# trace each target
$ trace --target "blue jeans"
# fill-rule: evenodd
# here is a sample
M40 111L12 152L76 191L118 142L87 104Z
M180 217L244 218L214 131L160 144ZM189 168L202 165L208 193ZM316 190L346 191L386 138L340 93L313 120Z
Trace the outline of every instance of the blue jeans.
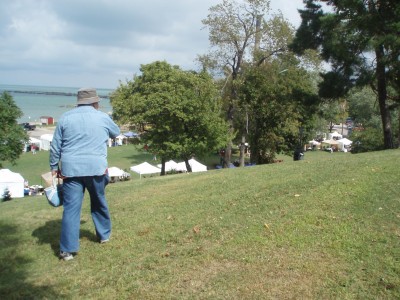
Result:
M79 241L80 225L81 211L85 189L89 192L91 204L91 214L95 227L97 236L100 240L104 240L110 238L111 228L111 222L110 215L105 195L105 187L109 182L109 176L105 174L101 176L73 177L64 179L63 184L63 205L64 209L63 213L62 222L60 242L60 250L66 252L78 252L79 248Z

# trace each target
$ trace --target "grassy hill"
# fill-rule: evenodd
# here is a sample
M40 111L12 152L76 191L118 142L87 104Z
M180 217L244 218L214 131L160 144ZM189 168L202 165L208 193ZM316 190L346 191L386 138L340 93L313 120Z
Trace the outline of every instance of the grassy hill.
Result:
M278 164L140 179L110 184L107 190L113 225L112 241L108 244L97 244L87 197L84 202L81 226L81 250L75 259L69 262L59 261L57 257L62 208L51 208L43 197L31 197L0 203L0 294L7 298L134 299L400 299L400 150L392 150L354 155L341 153L307 152L304 160L295 162L289 158ZM130 164L138 159L140 154L125 155ZM17 168L28 168L22 162Z

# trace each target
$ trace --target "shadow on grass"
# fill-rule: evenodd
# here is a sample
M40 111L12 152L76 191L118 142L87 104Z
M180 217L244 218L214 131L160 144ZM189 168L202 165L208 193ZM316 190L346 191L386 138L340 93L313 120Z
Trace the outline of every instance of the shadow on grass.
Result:
M58 257L59 253L59 241L61 229L61 219L57 220L47 221L43 226L36 229L32 232L32 236L38 238L40 244L49 244L53 251L54 255ZM80 238L84 238L90 241L95 242L99 242L95 234L88 230L84 230L80 229ZM81 225L87 222L85 221L81 221Z
M55 291L53 287L44 285L38 286L27 282L28 275L26 271L27 266L32 263L32 259L24 257L18 253L18 244L22 242L18 239L18 230L16 226L13 226L0 221L0 234L1 238L0 245L0 293L3 299L57 299L59 295Z
M130 164L133 165L139 164L146 161L150 163L150 162L154 162L153 157L154 159L154 154L153 154L149 152L142 152L138 153L132 153L134 154L127 156L125 156L122 158L130 160Z

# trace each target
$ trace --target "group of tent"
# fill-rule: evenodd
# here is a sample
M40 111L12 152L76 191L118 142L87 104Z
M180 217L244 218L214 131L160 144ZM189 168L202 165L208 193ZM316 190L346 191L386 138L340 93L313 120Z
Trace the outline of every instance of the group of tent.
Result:
M150 174L161 173L161 169L162 165L160 164L159 163L156 167L146 162L131 167L130 170L140 175L140 177L143 175ZM165 171L168 172L174 171L179 172L187 172L187 170L185 162L176 163L175 161L171 160L165 163ZM192 172L200 172L207 171L207 166L204 165L192 158L188 161L190 166L192 170Z
M351 146L352 145L352 141L348 139L343 137L342 135L336 132L332 132L334 133L329 134L329 137L321 142L315 141L316 140L309 141L310 146L323 147L329 147L327 148L335 147L340 151L347 152L347 147Z
M8 169L0 169L0 197L2 197L7 190L9 192L12 198L19 198L24 197L25 189L25 181L21 174L12 172ZM146 162L137 165L130 168L133 172L137 173L141 176L151 174L161 173L161 164L154 166ZM165 171L168 172L175 170L177 172L187 172L186 166L184 162L177 163L171 160L166 163L165 167ZM130 174L116 167L110 167L108 170L110 177L115 179L118 178L118 180L123 180L128 178ZM198 172L207 171L207 167L194 159L190 159L188 164L192 167L192 172Z
M128 144L128 140L131 138L139 138L140 136L138 133L130 131L129 131L119 135L115 138L115 143L114 145L121 146L124 144ZM113 140L111 139L109 139L108 144L109 147L112 147L113 145Z
M52 139L53 141L53 134L42 134L39 139L32 137L29 138L29 142L27 143L26 147L29 145L34 145L40 150L46 150L46 151L50 150ZM123 145L125 142L125 144L129 143L127 142L129 138L138 138L139 134L130 131L125 133L121 134L115 138L117 146L118 145ZM110 138L109 143L110 148L112 145L112 141Z
M38 139L34 137L29 137L29 141L25 146L25 151L27 151L27 147L30 145L35 145L37 149L42 150L46 150L46 151L50 150L51 144L53 138L53 134L42 134L44 135L40 136L40 139Z

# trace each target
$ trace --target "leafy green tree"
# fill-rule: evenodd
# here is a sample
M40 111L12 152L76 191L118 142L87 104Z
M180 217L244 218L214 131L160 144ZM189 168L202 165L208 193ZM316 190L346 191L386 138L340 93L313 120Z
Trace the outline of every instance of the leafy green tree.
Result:
M361 89L357 88L351 90L348 98L349 102L349 114L353 117L355 125L351 134L351 139L353 142L352 153L357 153L371 151L376 151L384 149L382 134L382 124L380 116L379 109L377 102L376 95L370 87L365 87ZM392 111L392 117L394 120L396 111ZM393 128L398 130L398 126L394 125Z
M324 121L326 128L326 124L329 124L329 132L332 132L335 124L345 122L345 117L347 114L347 101L340 99L322 99L317 115Z
M398 78L398 70L400 50L399 24L400 2L396 0L387 0L383 1L369 0L362 1L358 0L307 0L305 9L300 11L302 22L298 29L292 47L296 52L301 54L306 49L313 49L320 50L321 57L331 64L331 70L323 74L323 80L320 86L320 95L326 98L337 99L345 96L354 85L370 85L377 93L383 132L384 148L388 149L394 146L393 140L390 109L392 105L388 91L388 86L393 85ZM326 4L330 12L324 12L318 2Z
M381 122L379 110L376 99L376 95L370 87L366 87L362 88L356 88L351 90L348 97L349 105L349 114L353 119L356 126L360 126L363 128L381 128ZM382 133L381 129L378 133Z
M383 150L384 146L382 136L382 129L380 128L369 127L362 131L353 132L351 137L353 142L351 152L354 153L359 153L366 152Z
M251 161L259 164L270 163L274 161L277 153L283 152L290 155L294 149L301 146L304 132L311 130L313 117L318 107L319 99L316 94L310 75L306 70L300 67L300 62L291 53L277 59L269 60L260 65L247 68L243 76L244 80L241 90L241 94L249 112L249 121L250 125L249 136L251 148ZM284 72L280 71L283 65L285 67Z
M166 62L158 61L150 64L141 66L141 75L135 77L133 81L119 87L110 97L116 118L121 121L141 124L145 131L141 136L144 142L149 144L149 149L161 157L162 163L162 174L165 173L165 162L170 159L180 158L185 160L187 169L191 170L188 160L194 155L201 156L210 152L226 144L227 139L226 135L227 129L225 121L220 117L220 110L219 93L211 77L206 72L198 73L190 71L184 71L176 66L172 66Z
M208 17L201 22L209 29L209 40L213 50L207 55L200 58L203 63L203 67L213 65L219 74L223 74L225 78L223 86L223 91L225 102L226 119L229 125L229 136L234 137L236 132L235 121L238 112L238 90L237 81L244 63L249 60L253 60L255 45L261 43L262 32L266 27L262 17L269 12L269 0L246 0L242 1L228 0L223 0L222 3L215 5L210 8ZM224 167L226 167L231 163L232 141L229 141L226 148L225 153ZM240 149L243 153L244 148ZM242 132L244 126L241 126Z
M13 165L23 151L23 143L28 141L28 135L21 126L17 124L17 119L23 115L21 110L19 108L15 103L11 95L5 92L0 96L0 165L0 169L2 166L2 162L10 161Z

